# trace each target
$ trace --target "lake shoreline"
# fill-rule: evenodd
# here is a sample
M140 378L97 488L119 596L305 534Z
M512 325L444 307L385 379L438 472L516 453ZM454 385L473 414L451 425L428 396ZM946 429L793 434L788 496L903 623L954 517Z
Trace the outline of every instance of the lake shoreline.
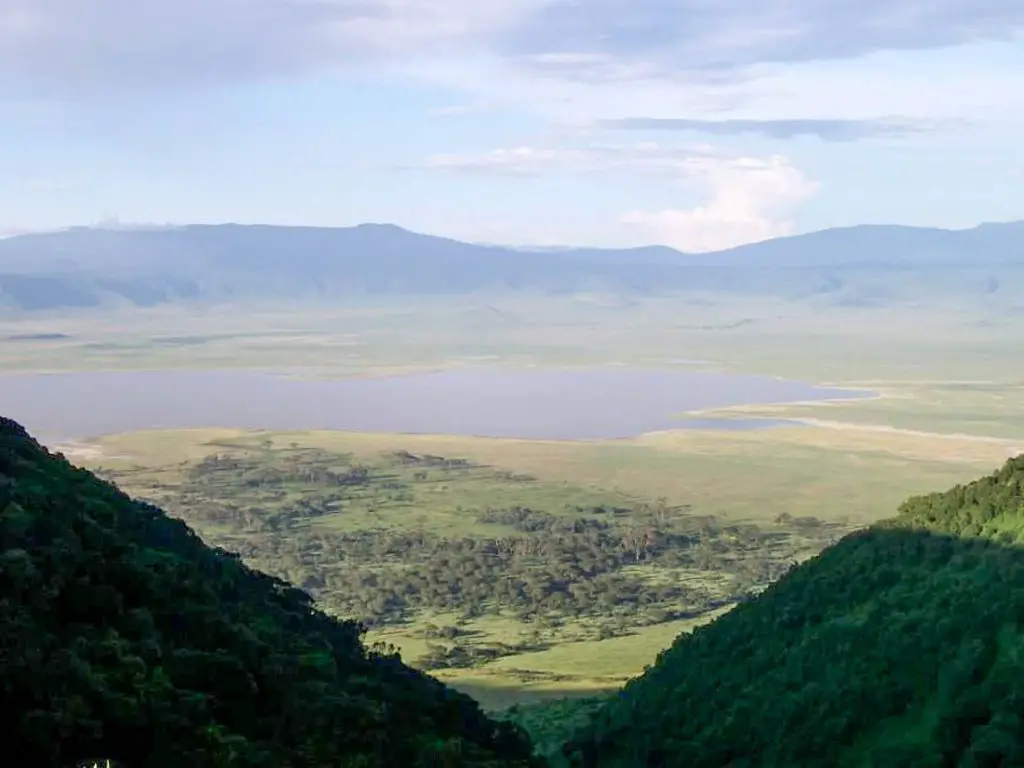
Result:
M732 430L790 426L788 420L754 417L717 419L725 411L806 402L821 403L865 398L867 393L763 376L719 372L653 368L521 368L497 366L468 366L411 373L368 372L362 377L305 379L308 369L263 371L235 369L144 371L104 371L0 376L0 400L7 414L25 424L36 434L59 435L62 443L110 434L144 430L215 428L280 431L320 430L428 435L445 434L492 438L583 441L631 439L652 431L687 428Z

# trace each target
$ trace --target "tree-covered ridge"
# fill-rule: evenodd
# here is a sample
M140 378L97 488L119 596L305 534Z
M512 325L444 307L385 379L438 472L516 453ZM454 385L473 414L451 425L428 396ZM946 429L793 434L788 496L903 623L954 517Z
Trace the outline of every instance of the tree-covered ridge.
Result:
M472 700L403 665L396 657L367 651L361 643L361 626L331 618L314 608L307 594L278 579L250 569L226 551L208 548L184 523L171 519L154 506L138 502L38 445L14 422L0 418L0 704L5 750L31 766L68 766L87 759L110 759L127 766L533 766L529 745L518 730L487 719Z
M923 766L1007 766L1024 764L1024 549L997 542L1020 521L1023 459L1017 458L990 477L964 487L907 501L896 520L850 536L789 573L760 596L672 645L646 674L628 684L565 748L576 766Z
M1008 461L998 472L965 485L959 485L947 491L914 497L901 504L898 516L886 525L922 529L959 536L980 536L994 539L1007 544L1024 542L1024 455Z

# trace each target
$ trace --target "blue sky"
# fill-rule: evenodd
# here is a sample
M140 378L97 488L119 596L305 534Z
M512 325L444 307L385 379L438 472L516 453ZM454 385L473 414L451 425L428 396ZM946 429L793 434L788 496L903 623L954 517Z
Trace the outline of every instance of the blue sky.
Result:
M416 230L489 243L619 245L659 242L695 252L830 226L880 222L955 227L1024 216L1024 2L1013 0L335 0L0 0L0 235L113 220L142 223L243 222L336 225L385 220Z

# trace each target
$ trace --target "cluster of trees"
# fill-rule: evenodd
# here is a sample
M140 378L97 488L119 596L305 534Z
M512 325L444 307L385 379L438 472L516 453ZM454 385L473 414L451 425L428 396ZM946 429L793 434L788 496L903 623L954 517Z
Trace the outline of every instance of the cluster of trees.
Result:
M762 529L753 525L727 525L665 502L585 506L550 511L522 505L464 510L467 535L447 538L425 530L367 530L340 532L309 524L312 519L344 512L354 499L363 504L403 503L420 474L441 472L452 482L473 471L497 472L462 459L398 451L385 455L381 466L360 464L350 455L294 447L286 450L221 453L185 468L185 482L164 499L171 510L209 535L211 542L240 553L245 561L311 591L320 607L373 628L409 621L421 613L454 612L467 619L500 612L545 625L565 619L586 617L600 637L614 636L642 626L694 615L752 596L792 566L793 532L806 537L807 524ZM446 646L439 642L420 664L430 668L488 661L496 656L523 652L519 646L476 647L473 641ZM714 593L698 583L663 577L680 569L695 569L717 575ZM121 473L107 473L112 480L121 481ZM827 526L812 535L828 536ZM506 482L528 482L518 476Z
M453 458L429 454L416 455L406 450L399 450L391 453L391 457L399 464L405 466L414 466L422 468L461 469L467 469L479 466L467 459L457 457Z
M250 569L235 555L206 546L186 524L47 453L13 422L0 418L0 717L4 725L4 748L22 764L57 768L93 760L131 767L208 766L523 766L540 765L519 729L489 720L472 700L405 666L389 649L367 650L361 642L362 626L332 618L314 607L309 595L279 579Z
M947 491L912 497L901 505L897 517L885 524L891 527L931 530L962 537L986 537L1008 545L1024 542L1024 456L1009 460L1001 470L989 476L965 485L958 485Z
M790 573L758 597L675 643L648 672L615 695L566 746L564 753L575 766L823 766L1024 766L1024 548L1006 545L1007 533L1024 527L1024 460L1021 456L991 476L951 491L908 500L893 520L850 536Z
M277 465L272 465L233 455L217 453L206 457L187 470L187 478L200 487L219 484L225 482L236 483L248 488L273 488L285 485L312 485L330 487L366 485L369 481L370 469L358 463L348 467L340 473L322 465L319 461L287 460ZM313 455L319 459L327 458L332 464L349 457L332 457L324 451L312 450Z
M663 605L696 612L707 608L711 598L701 590L670 583L654 585L622 572L622 567L636 562L633 534L580 523L578 533L535 534L488 539L469 537L452 539L422 534L413 535L374 533L336 538L338 549L343 554L345 566L326 573L323 591L329 600L342 604L342 610L362 616L374 623L400 622L417 610L460 611L469 616L509 608L525 619L553 612L565 616L599 616ZM679 544L667 535L643 544L644 555L650 563L660 554ZM395 567L381 568L381 563L390 563Z
M437 626L428 622L422 631L422 637L427 640L427 653L417 660L417 667L424 670L430 670L454 667L465 668L497 659L502 657L545 650L551 647L552 643L542 639L540 629L535 629L530 637L511 643L490 642L482 643L473 642L481 632L455 625Z

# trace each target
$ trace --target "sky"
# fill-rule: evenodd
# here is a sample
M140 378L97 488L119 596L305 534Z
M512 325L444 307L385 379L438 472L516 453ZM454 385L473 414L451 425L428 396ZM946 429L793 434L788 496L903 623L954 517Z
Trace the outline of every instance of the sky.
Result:
M1024 3L1019 0L172 0L0 0L0 235L92 224L258 223L341 226L380 221L464 240L522 245L631 245L661 243L687 251L703 251L829 227L881 222L962 229L984 221L1024 219Z

